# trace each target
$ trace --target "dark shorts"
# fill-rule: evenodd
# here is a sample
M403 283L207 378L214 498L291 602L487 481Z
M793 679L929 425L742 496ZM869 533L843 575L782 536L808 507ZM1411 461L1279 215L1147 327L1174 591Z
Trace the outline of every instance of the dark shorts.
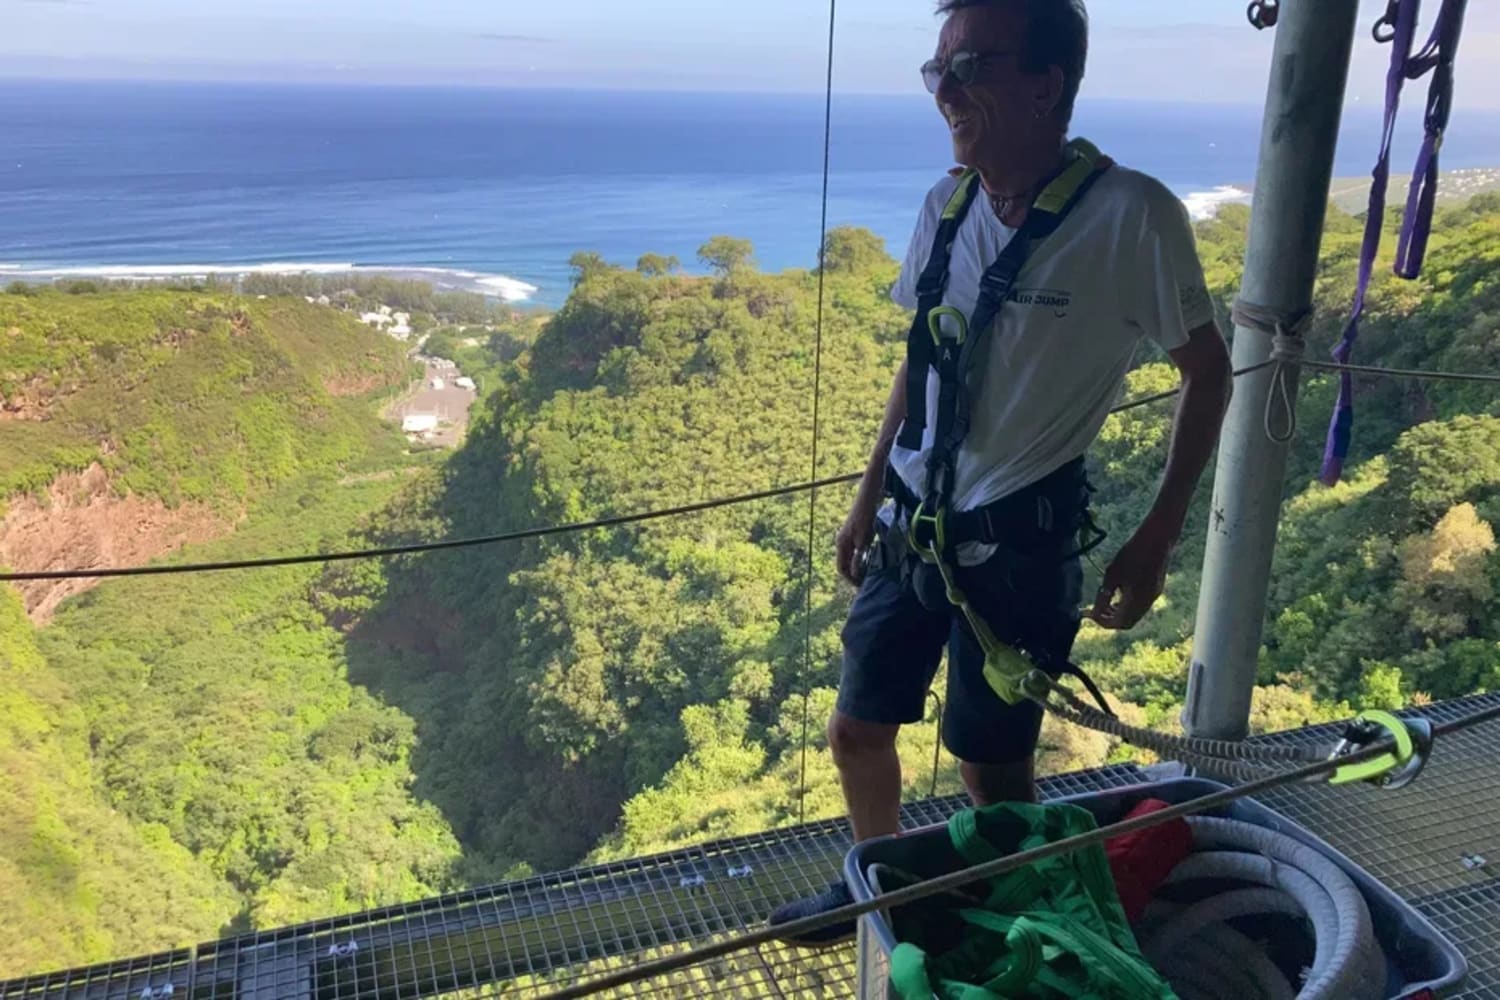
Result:
M866 573L842 632L844 656L837 706L843 714L871 723L902 724L921 721L945 644L949 655L942 727L944 746L961 761L1001 764L1026 760L1035 752L1043 710L1028 700L1010 706L996 695L983 677L984 655L960 611L929 597L937 610L931 610L917 597L917 559L905 553ZM1021 648L1050 673L1066 662L1079 627L1082 592L1081 560L1061 547L1022 557L1003 548L982 565L957 568L958 583L998 639ZM901 550L887 542L881 548Z

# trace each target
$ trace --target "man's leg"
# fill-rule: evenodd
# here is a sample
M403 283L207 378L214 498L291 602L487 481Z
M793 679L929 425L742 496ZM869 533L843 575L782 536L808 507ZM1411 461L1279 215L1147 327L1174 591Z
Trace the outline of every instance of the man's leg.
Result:
M898 830L902 772L895 745L900 725L922 719L928 693L950 627L947 609L934 612L921 607L897 563L870 574L861 585L842 633L844 653L837 707L827 727L830 747L840 778L856 841L891 833ZM829 872L835 879L822 893L783 904L770 915L769 923L777 925L827 912L852 903L852 896L838 872ZM814 947L834 944L854 936L855 923L851 920L805 935L783 938L790 943Z
M835 709L829 723L827 732L831 753L838 770L855 842L898 832L901 786L901 764L895 747L899 725L865 722Z
M1011 706L997 696L983 675L984 654L961 616L955 616L949 647L948 688L945 704L944 743L960 762L960 771L974 805L984 806L1006 801L1036 802L1035 753L1042 722L1042 709L1027 700ZM1054 564L1038 566L1017 584L1001 563L994 569L983 566L965 571L964 589L979 602L988 624L1002 638L1022 642L1029 651L1042 654L1043 662L1066 663L1077 630L1082 574L1077 556Z
M1035 803L1037 797L1034 778L1034 757L1029 757L1022 761L1000 764L986 764L960 761L960 772L974 806L982 807L1004 801Z

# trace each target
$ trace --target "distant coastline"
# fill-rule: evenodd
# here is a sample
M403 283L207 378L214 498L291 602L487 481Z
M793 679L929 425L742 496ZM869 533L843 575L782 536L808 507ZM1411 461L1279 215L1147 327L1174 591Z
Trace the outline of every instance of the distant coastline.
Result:
M0 286L13 281L51 282L61 280L88 280L138 282L206 279L210 277L236 279L255 274L353 275L424 281L438 290L472 292L515 305L537 304L538 285L512 276L466 269L416 265L387 265L295 260L252 263L49 265L0 263ZM1441 203L1461 202L1481 193L1500 190L1500 167L1461 168L1442 173L1437 197ZM1194 222L1211 219L1226 205L1251 203L1254 183L1242 181L1179 195ZM1366 211L1370 177L1335 177L1330 186L1330 200L1344 211L1356 214ZM1391 174L1388 198L1391 207L1403 203L1411 174Z
M137 282L204 279L214 277L237 279L253 274L276 274L351 275L425 281L438 290L475 292L509 303L526 303L538 290L536 286L511 276L448 268L400 265L385 266L335 262L270 262L251 264L91 265L52 267L0 263L0 284L18 281L95 280Z
M1439 179L1437 198L1439 203L1461 202L1480 194L1500 189L1500 166L1455 169L1443 171ZM1355 214L1364 214L1368 205L1371 176L1337 177L1330 184L1330 200L1342 210ZM1411 173L1391 173L1387 195L1388 207L1403 204L1411 181ZM1246 191L1247 199L1253 191L1253 183L1245 182L1233 186Z

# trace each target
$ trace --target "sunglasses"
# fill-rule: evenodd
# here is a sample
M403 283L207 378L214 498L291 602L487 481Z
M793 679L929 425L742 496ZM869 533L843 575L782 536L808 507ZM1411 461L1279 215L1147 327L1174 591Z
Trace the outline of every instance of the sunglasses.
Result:
M936 94L945 77L951 77L959 86L968 86L976 80L984 64L988 61L1008 56L1013 53L1002 51L979 52L961 51L953 54L945 63L935 58L928 61L922 65L921 72L924 83L929 93Z

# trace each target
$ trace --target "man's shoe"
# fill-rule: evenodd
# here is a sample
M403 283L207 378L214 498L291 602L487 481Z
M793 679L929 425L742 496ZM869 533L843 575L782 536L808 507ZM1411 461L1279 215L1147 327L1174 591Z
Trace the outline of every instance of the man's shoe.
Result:
M777 908L770 916L768 922L773 927L793 921L825 913L852 904L854 900L846 884L839 880L817 895L791 901ZM856 922L852 919L798 935L781 937L787 943L808 948L824 948L839 944L853 938L856 932Z

